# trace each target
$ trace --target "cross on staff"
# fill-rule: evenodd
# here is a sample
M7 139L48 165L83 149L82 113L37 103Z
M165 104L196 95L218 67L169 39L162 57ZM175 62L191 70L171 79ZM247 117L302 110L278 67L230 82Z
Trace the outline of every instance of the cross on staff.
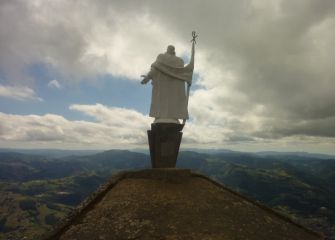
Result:
M195 43L196 45L196 39L198 36L198 34L197 36L195 31L192 31L192 38L191 42Z

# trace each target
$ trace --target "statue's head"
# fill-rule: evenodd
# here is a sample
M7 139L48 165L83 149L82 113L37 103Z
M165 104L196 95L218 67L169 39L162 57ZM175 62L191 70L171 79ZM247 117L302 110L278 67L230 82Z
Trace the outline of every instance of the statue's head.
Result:
M173 55L175 55L175 47L173 45L169 45L167 48L167 53Z

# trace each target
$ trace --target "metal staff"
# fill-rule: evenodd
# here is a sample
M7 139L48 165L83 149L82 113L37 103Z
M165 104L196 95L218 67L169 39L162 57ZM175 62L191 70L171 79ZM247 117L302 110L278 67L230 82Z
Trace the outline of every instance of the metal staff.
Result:
M191 65L193 69L194 67L194 61L195 49L196 39L198 36L195 31L192 31L192 41L191 39L192 45L191 60L189 65ZM187 83L187 94L186 107L188 107L189 96L191 84L189 83ZM186 119L183 119L183 120L182 124L185 125L186 121Z

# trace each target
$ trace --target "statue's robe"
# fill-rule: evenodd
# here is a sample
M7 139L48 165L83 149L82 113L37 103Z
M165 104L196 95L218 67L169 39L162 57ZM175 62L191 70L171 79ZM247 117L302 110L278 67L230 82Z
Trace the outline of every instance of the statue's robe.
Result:
M187 84L191 85L194 65L194 50L193 50L190 64L184 67L184 63L182 59L173 55L166 53L158 55L157 59L151 66L151 70L147 76L152 79L152 98L150 112L149 116L159 119L188 119L189 116L187 107L188 103L188 99Z

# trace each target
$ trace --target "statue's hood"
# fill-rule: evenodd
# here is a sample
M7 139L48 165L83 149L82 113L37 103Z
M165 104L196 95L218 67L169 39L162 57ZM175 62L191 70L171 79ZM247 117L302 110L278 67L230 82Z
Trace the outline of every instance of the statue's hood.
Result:
M194 66L194 62L192 60L188 65L184 66L180 58L166 54L160 54L157 58L157 60L150 66L153 68L173 78L185 81L191 85Z

